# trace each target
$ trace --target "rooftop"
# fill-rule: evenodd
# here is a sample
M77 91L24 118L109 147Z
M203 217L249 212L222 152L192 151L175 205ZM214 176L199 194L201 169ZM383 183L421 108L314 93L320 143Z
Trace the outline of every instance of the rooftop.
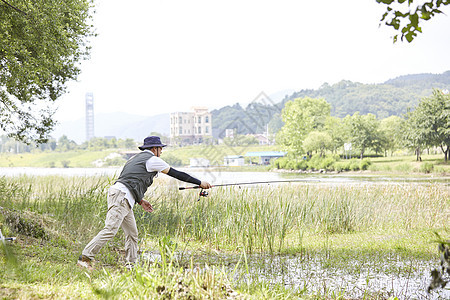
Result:
M259 152L248 152L244 155L248 157L250 156L263 157L282 157L286 155L286 152L274 151L261 151Z

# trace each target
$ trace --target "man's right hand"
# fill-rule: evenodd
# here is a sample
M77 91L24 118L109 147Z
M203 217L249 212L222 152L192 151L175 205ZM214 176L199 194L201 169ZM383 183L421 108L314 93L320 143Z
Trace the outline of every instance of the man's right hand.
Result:
M211 188L211 184L205 181L202 181L200 185L201 188L203 189L207 189Z
M144 210L144 211L149 212L153 212L153 208L151 204L147 201L143 199L142 200L140 204Z

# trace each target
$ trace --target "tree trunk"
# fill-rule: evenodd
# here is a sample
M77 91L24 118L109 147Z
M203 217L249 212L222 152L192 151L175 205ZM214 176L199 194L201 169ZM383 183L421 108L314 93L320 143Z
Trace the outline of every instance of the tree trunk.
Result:
M444 146L442 144L440 147L444 154L444 160L446 164L447 162L449 157L450 151L450 145L449 147L448 145L446 150L444 150Z

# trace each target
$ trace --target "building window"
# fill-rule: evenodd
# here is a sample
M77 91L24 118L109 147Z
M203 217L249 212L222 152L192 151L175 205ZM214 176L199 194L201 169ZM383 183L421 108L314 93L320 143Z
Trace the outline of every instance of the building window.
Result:
M207 125L205 128L205 133L209 133L209 128Z
M198 130L198 134L201 134L201 127L199 125Z
M199 125L201 122L201 117L199 115L198 120Z
M209 123L209 117L207 116L205 116L205 123Z
M179 123L182 124L182 117L180 115L179 119Z
M179 127L179 134L182 134L182 127Z

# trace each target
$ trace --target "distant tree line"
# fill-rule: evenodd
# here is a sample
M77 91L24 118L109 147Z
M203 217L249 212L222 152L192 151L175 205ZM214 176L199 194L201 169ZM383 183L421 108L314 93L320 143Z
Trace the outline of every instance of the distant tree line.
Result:
M294 157L306 155L310 157L315 153L324 156L326 152L339 153L350 149L362 159L367 151L386 155L395 151L407 148L414 150L419 161L421 150L429 148L440 148L444 154L445 163L448 161L450 146L450 95L440 90L434 90L432 96L423 98L414 109L408 112L403 116L392 116L381 119L370 113L364 114L356 112L343 118L331 116L331 105L323 99L318 99L307 97L287 101L281 115L284 125L277 135L277 143L281 145Z
M213 120L213 137L218 138L224 138L226 129L235 129L237 133L243 135L248 134L263 133L268 130L270 134L275 134L284 126L281 113L287 102L300 98L308 97L313 98L321 98L330 104L330 115L339 118L344 118L357 112L361 115L372 114L379 119L383 119L393 116L402 116L417 105L419 100L432 94L434 88L444 90L450 88L450 70L441 74L420 74L406 75L391 79L381 84L365 84L344 80L332 85L325 83L318 89L307 89L288 95L279 103L268 101L264 103L253 102L244 108L237 103L211 112Z

